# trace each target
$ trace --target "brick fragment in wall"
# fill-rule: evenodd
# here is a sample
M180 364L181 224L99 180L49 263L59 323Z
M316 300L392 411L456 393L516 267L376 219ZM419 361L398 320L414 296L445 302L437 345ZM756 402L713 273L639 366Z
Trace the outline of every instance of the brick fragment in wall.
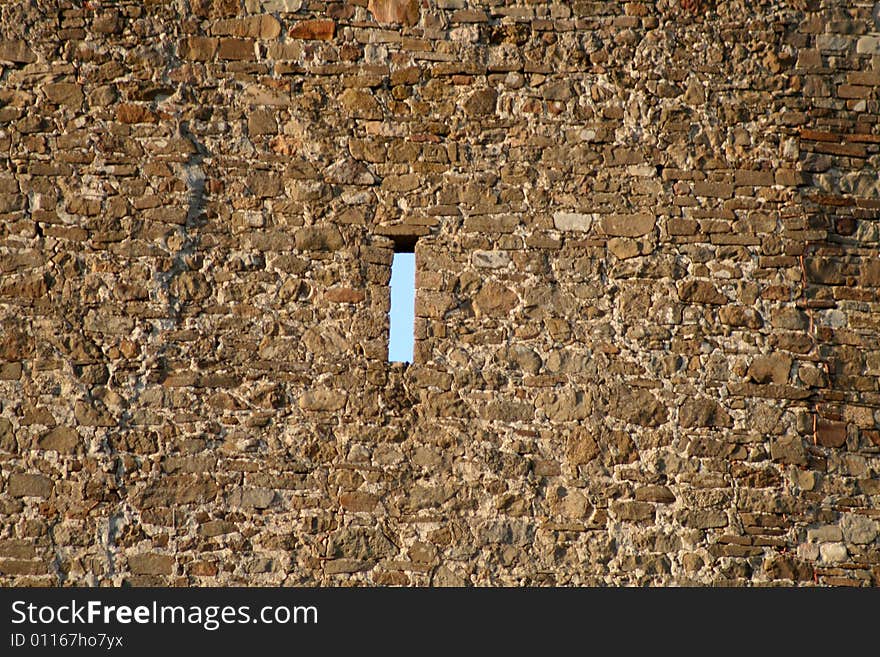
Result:
M317 40L329 40L334 37L336 29L335 21L329 20L314 19L301 21L294 25L289 32L289 36L294 39Z
M379 23L386 24L393 24L414 25L418 22L420 14L420 9L418 0L369 0L367 7L370 12Z
M488 8L461 0L310 3L299 0L190 0L191 21L161 1L59 16L44 2L0 10L0 124L0 295L0 527L0 584L139 585L877 585L880 416L878 177L877 41L870 6L853 3L845 22L831 2L755 3L745 15L728 2L524 3ZM413 363L388 363L390 284L395 251L416 253ZM711 65L683 66L682 53L697 52Z

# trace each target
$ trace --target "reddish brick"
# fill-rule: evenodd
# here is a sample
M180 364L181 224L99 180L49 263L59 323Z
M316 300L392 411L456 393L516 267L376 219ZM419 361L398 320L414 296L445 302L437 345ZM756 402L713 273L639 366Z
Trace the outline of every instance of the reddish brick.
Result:
M847 436L847 424L840 422L836 422L820 419L817 421L816 435L817 443L825 447L832 447L837 448L841 447L845 444Z
M331 20L326 20L317 19L301 21L292 28L289 34L293 38L312 40L329 40L333 38L335 34L335 22Z
M134 104L129 103L125 104L120 104L117 108L117 120L122 123L130 124L141 123L154 123L158 121L157 115L146 107Z
M365 291L342 287L344 288L332 288L325 293L325 297L327 300L339 303L361 303L365 298Z
M801 138L807 140L812 141L835 142L839 142L841 139L841 135L830 132L806 129L801 129L800 134Z

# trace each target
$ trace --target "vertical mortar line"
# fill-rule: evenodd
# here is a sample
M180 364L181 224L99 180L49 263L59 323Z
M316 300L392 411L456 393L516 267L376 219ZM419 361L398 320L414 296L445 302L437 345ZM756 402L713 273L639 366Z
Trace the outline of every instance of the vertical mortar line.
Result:
M804 254L802 252L798 258L801 271L801 291L800 295L804 302L806 307L809 320L808 331L809 336L815 334L815 327L813 309L807 305L806 291L807 289L807 278L805 266ZM812 430L814 445L818 445L818 431L817 427L818 423L819 405L817 401L814 401L812 407L813 411L812 416ZM827 373L828 368L827 363L823 362L823 366ZM810 247L808 243L805 249Z

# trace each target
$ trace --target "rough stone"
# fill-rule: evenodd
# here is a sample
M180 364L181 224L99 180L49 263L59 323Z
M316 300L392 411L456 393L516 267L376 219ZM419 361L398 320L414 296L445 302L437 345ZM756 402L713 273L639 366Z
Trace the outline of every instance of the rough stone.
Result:
M554 225L558 230L567 231L575 231L588 232L592 226L593 218L593 214L588 214L564 212L556 212L553 216Z
M871 287L880 287L880 261L868 261L861 266L860 274L861 282L863 285Z
M532 420L534 416L535 410L533 405L524 403L507 400L499 400L491 402L480 409L480 416L487 420L504 421L504 422L527 421Z
M647 502L631 501L619 501L612 504L612 515L619 520L627 522L650 521L654 519L655 515L655 509L654 505Z
M219 491L217 484L207 478L187 474L164 476L147 487L141 494L139 503L142 508L171 507L185 504L204 503L213 499Z
M810 280L818 283L827 284L841 284L845 282L843 270L843 263L836 259L819 257L805 258L806 272Z
M581 429L577 429L572 434L567 443L566 455L570 463L575 466L582 465L588 463L594 459L599 455L600 451L598 444L591 434L587 430Z
M302 409L308 411L316 411L331 412L341 410L345 405L347 397L345 393L337 391L325 389L316 389L305 392L300 399L299 404Z
M256 58L255 43L253 39L248 38L224 37L218 39L217 57L222 60L241 61L253 60Z
M579 390L568 389L558 392L543 393L538 397L537 406L554 422L566 422L584 419L588 417L592 409L592 399L589 393Z
M878 526L876 521L866 516L851 513L849 514L844 514L841 520L841 527L843 535L846 541L858 545L865 545L873 543L877 539L878 533Z
M201 524L198 531L201 536L204 536L209 538L229 534L236 531L236 525L231 522L219 520L212 520Z
M838 563L844 561L848 558L849 553L846 547L843 543L824 543L819 546L820 549L821 561L825 563Z
M880 54L880 37L876 36L864 36L859 38L856 44L856 53L861 54L876 55Z
M653 231L656 223L656 219L654 215L649 213L641 213L630 215L608 215L601 218L599 224L603 233L610 236L625 237L637 237L645 235Z
M340 303L359 303L364 301L366 297L365 293L362 291L349 288L334 288L329 290L325 294L325 298L333 302Z
M305 251L334 251L340 249L343 245L343 237L339 230L333 226L312 226L297 230L294 236L295 245L297 249Z
M63 426L58 426L38 439L38 444L41 449L53 450L61 452L66 452L75 451L83 442L78 432L74 428Z
M730 427L734 424L731 417L721 404L709 398L693 398L684 402L679 410L679 421L682 427L688 428L701 427Z
M229 504L233 507L247 509L266 509L272 505L276 497L275 491L262 488L240 488L231 492L228 497Z
M328 560L324 562L324 572L329 575L350 574L369 570L373 567L374 563L369 561L364 561L353 559L340 558Z
M769 356L756 357L752 362L749 368L748 373L749 377L755 382L760 384L767 383L783 384L788 382L792 361L791 357L780 353Z
M505 351L503 356L511 366L524 371L530 374L537 374L540 370L543 364L542 359L539 354L532 349L522 345L513 345Z
M380 107L374 96L369 92L351 88L345 90L339 98L339 102L347 113L354 118L369 119L375 120L382 118L382 112Z
M14 433L13 425L9 419L0 417L0 449L9 452L15 452L17 449L17 444Z
M475 251L472 256L473 263L475 267L493 269L506 268L511 261L509 254L503 251Z
M613 416L634 424L649 427L655 427L665 422L668 416L666 407L659 401L655 395L648 390L623 386L618 386L613 389L609 402L608 413Z
M397 553L397 549L391 541L378 529L359 528L347 528L335 532L331 535L327 545L327 557L340 557L359 560L374 559L385 557L390 557Z
M240 4L239 0L191 0L190 7L194 15L204 18L209 18L213 19L234 16L240 11Z
M624 260L648 253L652 249L644 249L644 244L635 240L624 238L611 238L606 244L609 252L619 259Z
M546 100L562 101L566 101L570 99L572 95L570 84L566 81L555 81L542 85L540 89L542 98Z
M36 56L25 41L17 40L0 40L0 61L6 61L16 63L31 63L36 60Z
M278 130L278 124L274 112L267 110L254 110L249 114L247 123L248 127L248 135L255 136L270 134L276 134Z
M352 492L339 495L339 500L340 506L348 511L355 512L369 512L374 510L379 502L378 496L372 494L360 492Z
M0 380L15 381L20 380L22 373L22 367L21 363L0 363Z
M494 114L498 96L497 92L494 89L489 88L485 89L478 89L472 92L464 102L463 106L466 114L472 117L480 117Z
M209 61L213 59L217 52L219 40L216 38L192 36L181 41L178 50L179 56L183 59L188 59L198 61Z
M303 5L303 0L245 0L245 7L250 12L255 12L264 11L272 13L276 12L283 13L296 13Z
M37 497L46 498L51 495L54 487L53 482L47 477L42 475L13 473L9 476L9 480L7 486L7 493L14 497Z
M128 104L121 104L117 106L117 111L116 115L118 122L126 124L149 123L153 123L157 122L157 116L149 108L130 103Z
M736 327L742 327L752 329L760 329L764 324L763 319L759 313L752 308L748 308L732 305L727 305L719 309L719 318L722 323Z
M50 102L60 105L68 106L75 109L81 107L84 97L81 85L73 83L52 83L44 86L43 90Z
M204 300L211 295L211 288L202 272L187 271L182 273L173 280L170 287L172 294L181 301L187 303Z
M215 22L210 29L213 35L228 35L238 37L250 37L262 39L273 39L279 36L281 31L281 25L275 17L267 14L238 19L228 19Z
M695 529L715 529L725 527L729 524L727 514L723 511L715 509L696 509L688 512L682 523L687 527Z
M675 502L676 498L674 494L666 486L648 485L636 489L635 494L636 500L649 502L662 503L666 504Z
M773 579L778 580L809 581L813 579L814 569L806 562L797 558L774 554L767 558L763 565L763 569L766 574Z
M34 561L11 559L0 559L0 574L9 575L39 575L44 574L48 571L47 564L41 561Z
M349 159L344 159L334 164L327 169L325 176L328 183L343 185L357 185L366 186L376 184L376 178L370 171L365 164Z
M771 459L787 464L802 465L807 465L807 455L801 438L797 436L785 436L776 440L771 443Z
M729 302L727 297L719 292L713 283L708 281L696 280L689 280L682 284L678 288L678 294L681 301L689 303L694 303L718 305L723 305Z
M153 553L132 555L128 557L128 566L132 573L146 575L170 575L174 573L176 564L174 556Z
M509 288L493 281L490 281L481 287L480 291L474 296L474 302L479 309L486 314L492 317L502 317L507 316L510 312L519 302L517 295Z

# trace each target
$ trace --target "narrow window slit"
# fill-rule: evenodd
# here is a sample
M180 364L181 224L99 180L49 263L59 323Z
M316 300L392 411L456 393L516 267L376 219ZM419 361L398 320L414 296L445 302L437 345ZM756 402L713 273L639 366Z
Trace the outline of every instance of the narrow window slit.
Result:
M415 299L415 239L410 240L396 240L391 272L389 324L390 324L388 358L388 362L412 362L414 349Z

